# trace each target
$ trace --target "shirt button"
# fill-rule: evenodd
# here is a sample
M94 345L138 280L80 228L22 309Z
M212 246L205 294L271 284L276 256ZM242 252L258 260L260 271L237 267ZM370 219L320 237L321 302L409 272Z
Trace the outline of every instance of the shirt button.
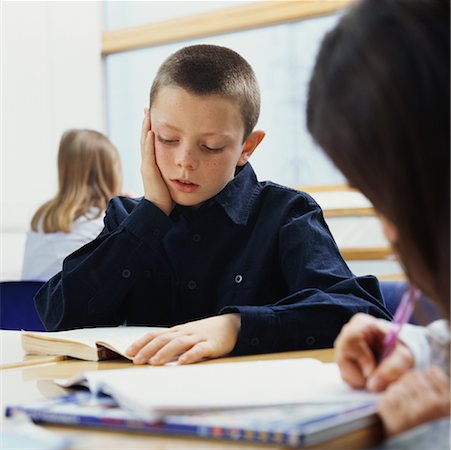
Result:
M239 284L243 281L243 276L241 274L237 274L235 277L235 281L238 285Z
M154 237L159 237L160 235L160 230L156 228L152 230L152 233Z
M200 234L196 233L192 235L192 240L195 242L200 242L201 238Z
M124 269L122 272L122 277L125 278L129 278L131 275L131 271L128 269Z
M196 289L197 285L197 284L194 280L190 280L187 285L188 289L192 290Z
M308 345L313 345L316 341L316 340L313 336L309 336L305 339L305 343Z
M251 346L255 347L259 345L260 341L258 337L253 337L250 342Z

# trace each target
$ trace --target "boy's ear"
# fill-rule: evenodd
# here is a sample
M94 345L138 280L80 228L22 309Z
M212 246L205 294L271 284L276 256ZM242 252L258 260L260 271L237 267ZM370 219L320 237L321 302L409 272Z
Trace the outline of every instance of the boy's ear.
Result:
M239 159L236 166L242 166L247 163L248 160L257 147L265 136L265 132L261 130L254 130L249 136L246 140L243 145L243 149Z

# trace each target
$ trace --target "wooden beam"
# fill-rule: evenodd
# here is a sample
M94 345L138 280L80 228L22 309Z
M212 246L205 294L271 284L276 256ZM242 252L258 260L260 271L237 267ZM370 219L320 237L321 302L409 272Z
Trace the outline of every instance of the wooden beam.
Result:
M373 208L351 208L329 209L325 208L323 211L324 217L358 217L365 216L363 217L373 216L377 215Z
M327 185L315 185L295 186L294 189L306 192L312 194L320 192L359 192L359 191L351 187L347 184L329 184Z
M340 252L345 260L396 260L396 257L393 251L390 247L351 247L347 248L340 248Z
M102 33L102 55L106 56L110 54L165 44L170 42L190 40L196 38L239 31L290 22L308 18L331 14L349 5L353 0L281 0L277 1L252 2L245 5L180 18L139 26L107 31Z
M379 281L407 281L407 278L405 274L401 273L399 274L392 274L376 275Z

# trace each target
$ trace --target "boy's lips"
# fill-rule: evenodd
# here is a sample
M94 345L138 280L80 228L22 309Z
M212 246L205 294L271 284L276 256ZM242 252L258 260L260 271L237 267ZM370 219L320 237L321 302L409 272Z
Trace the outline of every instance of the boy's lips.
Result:
M185 179L172 179L171 181L177 190L178 190L185 193L191 193L195 191L199 186L199 185Z

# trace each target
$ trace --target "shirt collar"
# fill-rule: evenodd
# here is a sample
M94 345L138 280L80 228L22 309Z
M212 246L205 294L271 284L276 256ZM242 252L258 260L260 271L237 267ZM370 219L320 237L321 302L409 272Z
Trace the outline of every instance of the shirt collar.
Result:
M250 164L246 163L243 167L238 168L235 176L225 187L222 191L215 196L212 200L218 203L224 210L232 221L237 224L245 225L248 219L253 201L258 192L259 184L254 171Z

